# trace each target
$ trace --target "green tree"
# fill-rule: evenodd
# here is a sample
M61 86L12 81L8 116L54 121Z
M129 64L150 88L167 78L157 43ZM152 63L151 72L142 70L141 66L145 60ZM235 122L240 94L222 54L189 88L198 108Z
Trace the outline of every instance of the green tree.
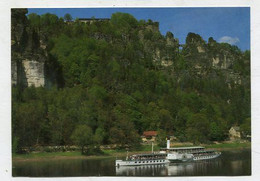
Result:
M174 125L173 119L172 117L169 111L169 110L162 109L159 111L160 115L159 117L160 121L160 128L164 130L169 134L172 133L173 135Z
M221 130L220 126L215 122L211 122L210 125L210 131L209 136L211 141L221 141L223 139L224 135L223 130Z
M64 16L64 20L67 21L72 21L72 16L68 13L67 12Z
M81 153L84 154L85 152L85 147L90 147L93 143L93 134L91 128L85 125L78 125L73 132L71 136L71 138L75 144L79 146L80 148L81 146Z
M17 137L12 137L12 153L15 154L13 153L18 153L20 149L18 143L19 145L19 138Z
M138 146L140 142L140 137L134 127L133 121L132 123L127 116L118 112L115 112L116 120L114 123L114 125L109 131L109 135L111 143L118 144L117 146L120 147L128 147L133 148Z
M40 137L43 125L46 120L46 111L44 106L40 101L37 100L33 101L29 101L25 103L21 103L14 106L15 109L13 113L14 114L13 121L13 131L14 137L16 137L20 139L16 140L18 143L18 147L26 146L27 147L31 147L33 146L41 143L41 137Z
M158 132L157 138L156 139L158 146L162 147L166 147L167 137L166 131L165 131L162 129L161 128Z
M245 139L247 136L251 136L251 118L246 118L240 126L242 134L242 135Z
M30 24L30 27L38 32L40 31L41 25L41 17L35 13L32 13L28 15L28 19Z
M202 143L207 141L208 139L209 141L209 136L210 124L207 118L204 114L200 113L196 113L198 114L193 114L191 118L189 119L187 123L187 127L186 132L188 139L194 143Z
M134 28L138 25L138 21L131 15L126 13L121 13L120 12L112 14L111 21L111 22L115 27L116 25L116 28L122 32L126 32L132 28Z
M96 129L94 136L94 141L95 145L99 147L102 143L106 135L105 130L102 128L100 127Z

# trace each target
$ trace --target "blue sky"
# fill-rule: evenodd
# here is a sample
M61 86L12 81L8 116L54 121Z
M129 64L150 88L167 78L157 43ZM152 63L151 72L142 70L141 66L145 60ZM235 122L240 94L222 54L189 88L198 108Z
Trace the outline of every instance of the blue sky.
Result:
M51 13L56 15L62 17L67 13L71 14L73 18L89 18L93 17L100 18L110 18L112 13L119 12L124 12L132 14L138 20L142 19L146 20L150 19L154 21L158 21L160 24L160 32L165 35L167 31L171 31L175 37L179 39L181 43L184 43L186 37L189 32L193 32L201 35L206 42L210 36L219 42L226 42L238 46L242 50L246 50L250 49L250 8L246 7L235 7L233 8L54 8L28 9L29 13L35 13L40 14Z

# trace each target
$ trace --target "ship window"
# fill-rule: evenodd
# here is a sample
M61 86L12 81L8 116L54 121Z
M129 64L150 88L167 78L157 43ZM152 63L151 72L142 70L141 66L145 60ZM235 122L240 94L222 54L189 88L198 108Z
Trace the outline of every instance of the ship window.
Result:
M139 163L141 163L140 160Z
M137 163L136 160L135 163Z
M142 162L145 163L145 161Z

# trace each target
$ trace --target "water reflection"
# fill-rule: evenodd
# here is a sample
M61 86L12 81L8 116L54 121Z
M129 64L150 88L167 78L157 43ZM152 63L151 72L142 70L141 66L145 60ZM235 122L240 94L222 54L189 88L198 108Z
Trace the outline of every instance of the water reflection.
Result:
M208 162L203 162L199 161L201 162L178 163L173 163L165 165L154 165L134 166L126 166L116 167L116 175L119 176L175 176L190 175L194 175L195 171L200 173L204 173L208 171L207 170L210 164L212 165L217 164L217 166L219 162L217 161L213 163Z
M13 165L13 176L45 177L55 177L78 176L148 176L146 177L153 176L228 176L251 175L251 150L244 150L242 151L227 151L223 152L221 156L215 159L183 163L173 163L165 165L155 165L133 166L126 166L116 167L114 166L115 158L101 159L85 160L87 159L55 160L37 161L15 162Z
M119 176L148 176L146 175L153 176L160 175L164 175L168 174L164 171L166 171L166 165L145 165L141 166L126 166L116 167L116 175Z
M183 175L185 173L190 174L192 173L194 169L194 165L193 165L190 163L182 163L184 164L169 165L167 169L167 174L168 176L172 176Z

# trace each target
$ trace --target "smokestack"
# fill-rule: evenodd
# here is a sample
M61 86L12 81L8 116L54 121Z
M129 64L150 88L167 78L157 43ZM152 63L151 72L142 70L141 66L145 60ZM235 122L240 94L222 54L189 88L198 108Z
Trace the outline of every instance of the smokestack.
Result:
M167 149L170 149L170 140L171 139L167 138Z

